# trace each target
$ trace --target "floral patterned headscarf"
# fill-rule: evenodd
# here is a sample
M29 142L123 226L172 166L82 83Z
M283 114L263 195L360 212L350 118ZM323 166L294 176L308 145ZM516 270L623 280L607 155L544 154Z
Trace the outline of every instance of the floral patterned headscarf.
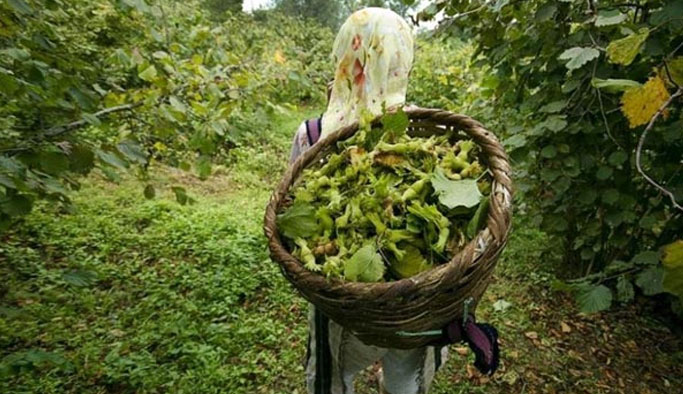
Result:
M332 56L336 66L335 77L328 107L323 116L322 131L323 136L340 128L347 126L360 119L363 110L368 110L374 115L381 114L383 104L388 108L405 103L408 78L413 63L413 37L411 29L405 20L391 10L380 8L366 8L351 15L342 26L335 40Z

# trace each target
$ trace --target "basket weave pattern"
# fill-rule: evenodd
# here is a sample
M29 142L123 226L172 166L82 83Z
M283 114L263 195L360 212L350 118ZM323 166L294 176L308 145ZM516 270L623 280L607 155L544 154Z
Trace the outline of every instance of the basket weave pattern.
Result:
M472 118L442 110L417 108L406 110L411 122L408 131L412 135L427 136L442 133L449 129L461 131L481 148L481 158L493 177L490 207L485 228L447 263L407 279L382 283L360 283L331 279L307 270L283 245L276 224L276 215L281 211L289 190L305 168L323 157L335 147L337 141L347 139L358 130L357 124L346 127L328 135L305 152L289 167L273 194L266 209L264 228L272 259L279 264L283 273L304 297L334 321L350 330L366 344L384 347L408 349L427 345L434 341L434 336L401 336L399 331L418 332L437 329L462 316L465 300L473 297L474 308L488 286L497 260L506 243L511 224L512 208L511 204L512 188L509 163L505 151L495 136Z

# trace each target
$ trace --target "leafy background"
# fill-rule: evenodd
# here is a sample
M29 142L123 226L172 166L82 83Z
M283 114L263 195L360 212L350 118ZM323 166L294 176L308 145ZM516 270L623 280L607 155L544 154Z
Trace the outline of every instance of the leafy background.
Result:
M240 1L226 0L7 0L0 3L0 273L0 391L7 392L302 392L306 307L269 260L260 229L262 209L285 166L292 134L300 121L323 112L333 32L350 11L368 5L390 6L413 21L439 18L438 28L420 33L408 100L425 107L443 108L472 115L501 137L512 159L517 190L515 231L479 315L502 330L503 362L500 373L490 380L465 365L473 356L457 346L432 390L437 393L534 391L669 392L682 384L681 301L683 295L682 216L675 204L683 202L683 147L680 92L683 1L644 1L422 1L420 5L410 1L276 1L272 9L242 14ZM360 393L373 392L376 381L370 370L356 384ZM642 170L674 197L647 182L635 164L640 139ZM667 108L650 127L647 123L670 98Z
M514 163L520 208L537 225L552 235L564 259L558 273L567 278L582 278L557 287L575 291L582 311L592 312L609 308L613 301L628 302L633 299L635 285L647 296L670 292L674 313L681 313L680 292L661 283L664 276L678 277L674 270L660 264L663 247L680 248L676 242L683 231L683 194L681 105L675 96L680 93L682 12L683 1L644 1L629 3L614 1L521 1L433 1L420 15L424 20L440 12L446 16L438 29L441 35L466 38L473 43L472 64L487 70L480 86L487 90L485 107L470 105L466 110L499 130ZM637 167L637 157L643 170L661 189L649 184ZM665 104L665 111L650 128L645 126ZM451 105L459 108L459 96Z

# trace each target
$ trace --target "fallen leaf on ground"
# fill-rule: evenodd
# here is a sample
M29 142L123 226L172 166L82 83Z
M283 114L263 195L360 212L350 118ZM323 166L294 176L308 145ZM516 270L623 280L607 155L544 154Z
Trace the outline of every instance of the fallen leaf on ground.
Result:
M565 333L570 333L572 330L570 326L566 323L565 322L561 322L560 324L562 332Z
M538 339L538 335L537 332L531 331L529 332L527 332L524 334L527 338L532 339Z
M471 380L477 377L479 374L475 367L470 364L469 363L466 367L467 378Z
M517 381L519 378L519 374L515 371L511 371L503 375L501 380L509 385L514 385Z
M574 369L569 369L569 373L574 376L577 377L581 377L581 371Z
M490 382L490 378L487 376L481 374L473 365L469 364L468 364L466 368L467 374L467 378L476 385L482 385L487 383Z
M121 337L125 335L124 331L123 331L119 329L112 329L110 332L111 335L115 337Z
M468 354L469 350L467 347L455 347L455 350L458 354L462 356L466 356Z
M577 351L573 350L569 350L568 353L569 357L573 359L584 361L581 355Z

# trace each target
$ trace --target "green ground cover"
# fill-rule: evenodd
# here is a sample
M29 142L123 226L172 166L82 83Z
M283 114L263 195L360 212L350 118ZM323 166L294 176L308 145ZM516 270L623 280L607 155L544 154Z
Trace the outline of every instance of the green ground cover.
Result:
M88 178L81 191L73 193L74 212L67 212L43 202L13 231L2 236L0 255L0 393L129 393L136 392L219 393L303 393L303 364L306 340L306 304L291 288L268 257L261 226L263 210L274 183L284 169L292 133L301 119L315 115L317 111L298 109L275 118L264 142L234 150L208 180L202 181L190 174L155 165L145 183L128 176L115 185L96 174ZM479 314L479 320L493 322L501 332L502 368L492 379L481 377L470 367L472 356L464 348L453 346L450 359L436 380L432 393L506 392L672 392L683 385L683 344L669 324L655 319L648 301L594 315L579 315L569 296L551 290L553 265L558 258L547 235L526 224L523 214L517 216L513 233ZM166 191L173 185L184 186L195 203L181 206L169 192L160 192L153 200L144 200L141 185L151 183ZM359 393L376 393L375 377L370 370L356 380Z

